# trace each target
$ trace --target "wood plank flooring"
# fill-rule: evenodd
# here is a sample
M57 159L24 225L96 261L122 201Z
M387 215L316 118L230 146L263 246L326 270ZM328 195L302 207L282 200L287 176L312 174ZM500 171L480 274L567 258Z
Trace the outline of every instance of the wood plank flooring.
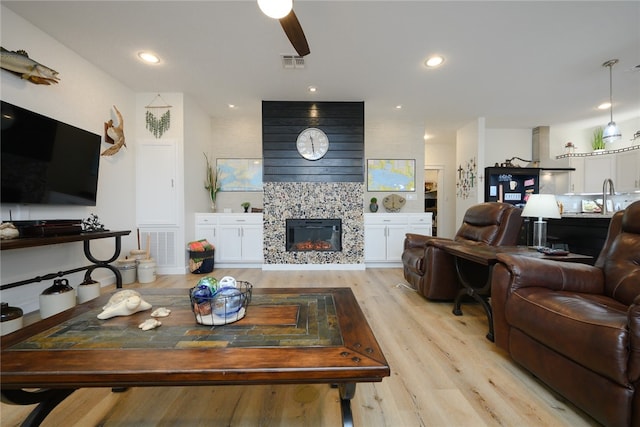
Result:
M453 316L451 303L435 303L425 300L406 285L400 269L368 269L364 271L263 271L259 269L216 269L211 275L218 278L227 275L251 282L255 287L320 287L347 286L351 287L383 350L391 368L391 376L380 383L358 384L352 407L355 425L360 427L467 426L597 426L595 421L546 387L485 338L487 331L486 318L480 306L470 303L462 304L463 316ZM107 389L83 389L75 392L54 410L42 426L323 426L341 426L338 391L326 385L276 385L272 386L247 386L132 388L119 394ZM156 287L161 288L189 288L203 276L190 274L182 276L159 276L155 283L126 285L126 288ZM1 403L0 426L18 426L34 406L17 406Z

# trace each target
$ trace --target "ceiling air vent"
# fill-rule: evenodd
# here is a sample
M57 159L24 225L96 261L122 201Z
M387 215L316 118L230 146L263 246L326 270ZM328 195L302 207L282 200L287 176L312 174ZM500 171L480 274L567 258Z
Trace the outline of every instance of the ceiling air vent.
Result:
M305 68L305 64L304 57L295 55L282 55L282 60L283 68L288 69L301 69Z

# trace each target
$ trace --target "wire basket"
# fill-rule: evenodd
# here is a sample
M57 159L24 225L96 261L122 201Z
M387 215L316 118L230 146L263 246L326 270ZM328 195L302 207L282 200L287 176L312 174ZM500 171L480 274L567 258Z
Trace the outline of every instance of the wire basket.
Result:
M251 283L244 281L237 281L235 288L229 287L221 288L211 297L194 297L193 292L197 287L191 288L189 291L191 306L195 319L198 324L213 326L219 326L235 322L241 319L246 315L246 311L251 300L252 291L252 287Z

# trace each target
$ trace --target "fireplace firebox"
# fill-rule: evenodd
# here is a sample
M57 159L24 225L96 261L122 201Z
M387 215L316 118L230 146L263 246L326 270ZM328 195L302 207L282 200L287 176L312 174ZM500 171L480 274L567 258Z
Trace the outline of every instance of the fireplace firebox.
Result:
M286 251L342 251L342 230L341 219L286 219Z

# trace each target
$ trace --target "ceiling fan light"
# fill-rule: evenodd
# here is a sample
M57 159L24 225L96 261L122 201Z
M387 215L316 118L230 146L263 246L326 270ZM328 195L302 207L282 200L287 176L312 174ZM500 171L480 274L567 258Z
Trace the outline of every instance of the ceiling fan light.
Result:
M606 143L611 143L620 139L621 137L621 133L618 127L615 122L611 121L605 128L603 132L603 141Z
M275 19L280 19L285 17L291 12L292 8L292 0L258 0L258 5L262 12L269 17Z

